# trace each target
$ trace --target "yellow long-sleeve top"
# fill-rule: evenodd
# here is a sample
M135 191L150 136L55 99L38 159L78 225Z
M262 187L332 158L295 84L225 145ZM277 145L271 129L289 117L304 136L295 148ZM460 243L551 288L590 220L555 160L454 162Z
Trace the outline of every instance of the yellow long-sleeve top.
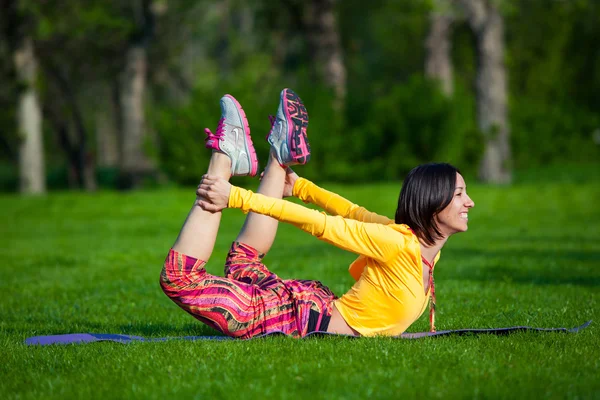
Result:
M267 197L238 187L232 187L229 199L229 207L270 216L280 221L292 224L320 239L343 249L360 255L351 265L349 271L356 282L350 290L335 302L336 307L349 326L364 336L384 335L393 336L401 334L416 320L421 316L427 305L428 294L424 294L420 246L417 238L407 225L396 224L388 218L368 211L334 193L328 191L303 178L298 178L293 189L293 194L304 202L316 204L331 215L304 207L284 200ZM434 264L440 258L437 254Z

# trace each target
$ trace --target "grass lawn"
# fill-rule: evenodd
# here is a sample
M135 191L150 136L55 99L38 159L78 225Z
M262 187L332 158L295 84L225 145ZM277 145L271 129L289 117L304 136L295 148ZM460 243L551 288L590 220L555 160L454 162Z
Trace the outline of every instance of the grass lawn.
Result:
M575 183L526 183L508 188L468 185L476 206L470 214L470 231L449 239L436 270L437 329L504 327L508 326L573 327L594 319L591 326L579 334L547 333L518 333L506 336L447 337L412 341L383 338L350 339L339 337L299 340L279 336L251 341L138 343L126 345L111 343L39 347L25 347L24 338L39 335L83 332L132 334L152 337L215 334L173 304L159 289L158 276L165 256L189 209L195 190L176 189L127 193L54 193L42 198L22 198L15 195L0 195L0 398L159 398L176 394L178 398L357 398L600 398L600 314L598 310L600 279L600 185L591 181ZM290 226L281 226L275 246L264 262L283 278L319 279L340 295L353 284L346 270L354 256L319 241ZM374 211L392 216L399 188L396 183L365 186L326 186ZM215 252L207 267L210 273L221 274L224 256L243 221L242 212L226 209ZM428 330L427 312L408 331Z

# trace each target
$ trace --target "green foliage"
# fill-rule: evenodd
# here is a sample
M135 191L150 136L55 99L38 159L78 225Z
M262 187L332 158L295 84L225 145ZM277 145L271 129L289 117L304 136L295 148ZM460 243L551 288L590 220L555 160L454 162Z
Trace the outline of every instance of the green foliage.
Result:
M302 2L233 1L217 3L204 0L197 2L153 2L153 8L164 10L156 15L155 32L148 46L148 126L158 134L157 144L150 140L147 148L171 180L185 184L194 184L206 166L209 153L203 148L204 127L215 128L219 117L218 99L229 92L241 101L249 118L260 160L265 160L268 150L263 138L270 128L266 116L275 113L280 89L291 86L304 100L310 115L309 135L313 153L312 161L301 170L307 177L348 182L397 179L419 162L448 161L474 176L483 150L482 138L477 129L473 87L477 65L475 38L459 11L452 26L452 58L456 91L450 99L443 97L436 85L423 79L424 44L429 28L429 14L437 3L431 0L336 2L336 12L347 76L347 95L343 110L333 110L333 93L315 76L306 33L302 25ZM593 136L600 127L600 53L596 51L600 28L600 3L592 0L562 1L520 0L495 2L504 16L513 164L518 170L558 163L587 162L599 158L600 149ZM55 70L67 76L82 113L88 136L88 152L94 153L94 111L111 103L101 96L103 84L116 87L124 64L125 49L132 37L139 33L139 2L52 0L46 1L22 0L19 9L27 19L40 64L39 95L46 108L55 108L61 119L69 119L72 105L63 97L49 71ZM3 136L1 162L13 164L19 139L15 132L15 72L6 64L0 69L0 130ZM49 171L66 167L65 156L60 150L54 129L45 121L45 138ZM10 59L8 38L0 34L0 54ZM63 187L65 172L48 178ZM453 2L444 2L441 12Z
M18 176L18 170L16 166L6 163L2 163L0 166L0 191L4 192L15 191L19 188Z
M79 62L79 68L89 71L110 66L115 60L111 59L124 49L127 40L136 27L133 17L133 10L119 2L94 0L83 3L72 0L51 0L42 2L26 0L22 1L21 10L32 22L32 31L28 32L37 43L38 51L42 61L50 57L68 66L72 62ZM80 63L82 57L88 61L98 60L94 63ZM73 75L78 71L72 71Z
M503 336L467 336L409 341L379 338L349 340L337 337L303 340L284 338L226 342L178 341L131 344L104 343L42 347L26 347L22 341L29 336L85 332L125 334L154 337L216 334L177 307L159 290L158 277L164 258L185 218L195 193L193 189L114 193L53 193L42 198L25 198L14 195L0 196L0 291L0 372L0 399L224 398L241 399L283 398L346 399L439 398L485 398L514 399L516 393L526 398L595 398L600 391L598 372L599 346L600 225L600 209L592 200L600 197L598 184L590 180L578 184L564 183L515 185L509 188L482 186L467 182L476 206L470 213L469 231L450 238L436 267L437 329L482 328L520 325L542 327L573 327L593 319L591 326L577 334L549 333L520 333ZM265 258L266 265L283 278L319 279L339 295L349 289L353 282L346 269L355 256L316 239L292 226L282 224L273 248ZM374 211L389 215L398 194L398 183L325 186ZM214 254L207 266L210 273L222 275L225 254L243 222L244 215L238 210L225 210ZM428 329L427 311L410 329L411 333Z
M432 161L452 162L469 173L481 154L482 140L475 127L473 99L460 91L452 101L442 94L436 84L414 75L406 85L398 85L374 97L374 101L353 119L361 121L363 125L345 126L332 107L333 94L323 87L313 86L309 88L308 77L301 73L295 91L301 95L309 113L309 135L312 151L311 163L301 168L302 175L312 179L354 182L382 179L387 180L401 178L417 164ZM214 72L199 79L197 88L186 106L162 110L157 114L155 124L160 137L160 158L165 170L176 181L191 184L197 183L199 175L205 170L210 153L204 147L204 126L214 130L220 115L218 100L225 92L235 95L242 105L249 119L260 161L266 159L268 148L264 138L270 127L266 116L276 112L280 87L275 86L273 79L258 87L252 83L264 77L247 74L237 75L235 80L217 83L218 77Z
M600 7L598 2L588 1L554 2L522 0L518 5L520 12L510 14L507 19L507 38L510 93L510 117L512 132L513 159L517 168L527 168L554 163L575 162L587 162L600 159L600 145L594 142L593 134L600 128L600 104L597 94L600 89L600 69L591 66L600 61L600 53L587 51L594 46L600 33Z
M264 139L270 129L268 115L274 115L277 109L281 85L269 57L259 53L243 61L243 67L236 75L228 77L220 75L217 62L205 68L204 73L198 77L195 87L185 104L174 107L159 107L156 113L152 112L154 125L160 139L159 150L160 163L170 177L181 183L196 184L200 176L206 169L211 152L204 147L204 128L209 128L214 133L221 114L219 100L226 93L234 95L244 108L253 136L253 141L259 155L259 160L266 160L268 153L268 146Z
M477 163L482 150L482 139L476 128L474 114L473 98L458 88L452 101L441 92L436 82L429 81L418 75L413 75L406 84L396 85L373 96L373 100L367 109L363 110L365 120L363 125L349 129L352 140L352 149L351 160L355 163L350 174L342 178L349 181L357 180L379 179L392 180L401 178L416 165L427 162L450 162L467 172L471 171Z
M512 124L512 147L515 166L519 168L539 166L554 163L560 163L576 161L585 163L600 159L600 145L594 137L594 133L600 128L600 114L590 112L574 104L566 103L552 104L529 98L514 98L511 106Z

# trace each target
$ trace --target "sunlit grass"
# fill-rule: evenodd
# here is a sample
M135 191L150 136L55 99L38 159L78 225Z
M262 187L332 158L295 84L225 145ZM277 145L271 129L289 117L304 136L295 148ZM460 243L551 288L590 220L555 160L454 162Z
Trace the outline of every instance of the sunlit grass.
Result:
M173 395L182 398L372 398L477 397L508 398L522 397L593 398L600 394L598 335L598 290L600 283L600 185L590 181L577 183L526 183L508 188L468 185L476 206L470 214L470 230L449 240L436 271L439 329L512 326L573 327L593 318L596 322L579 334L519 333L503 337L489 336L452 337L420 340L322 338L299 341L280 337L243 342L183 342L120 344L108 343L26 348L22 341L29 336L80 332L117 333L158 337L215 334L178 308L159 290L158 273L193 199L193 189L126 193L55 193L41 198L0 197L0 358L0 398L160 398ZM353 283L346 269L354 256L323 243L289 226L281 226L275 246L264 262L283 278L319 279L341 295ZM336 185L327 186L374 211L392 216L399 186L391 183L357 187ZM241 211L226 210L215 252L208 265L209 272L220 274L227 249L244 219ZM425 331L429 325L425 315L409 331Z

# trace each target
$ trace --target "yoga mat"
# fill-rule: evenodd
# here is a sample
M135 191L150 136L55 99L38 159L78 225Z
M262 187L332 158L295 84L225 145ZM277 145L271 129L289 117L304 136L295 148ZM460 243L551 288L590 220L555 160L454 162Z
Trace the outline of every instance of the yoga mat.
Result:
M112 334L78 333L72 334L41 336L30 337L25 340L25 344L30 345L41 345L64 344L85 343L107 341L120 343L143 342L160 342L170 340L188 340L192 341L199 340L240 340L225 336L191 336L156 338L147 338L139 336ZM592 321L590 320L582 325L571 329L563 328L538 328L522 326L487 329L470 329L446 330L434 332L405 333L394 337L400 339L417 339L427 337L436 337L453 335L484 334L488 334L503 335L519 331L553 332L576 333L590 325ZM345 335L337 335L325 332L313 332L305 337L320 337L328 335L354 337ZM278 335L283 335L282 331L256 337L248 340L250 340L262 337Z

